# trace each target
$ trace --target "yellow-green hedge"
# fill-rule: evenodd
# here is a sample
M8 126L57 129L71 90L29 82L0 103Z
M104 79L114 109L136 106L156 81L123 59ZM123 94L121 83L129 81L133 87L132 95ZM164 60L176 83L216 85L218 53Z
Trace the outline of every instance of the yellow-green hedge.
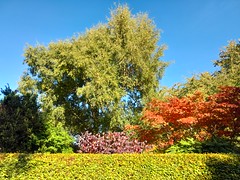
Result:
M111 155L95 154L0 154L0 180L9 179L28 179L26 180L36 179L40 180L51 179L55 180L60 179L66 180L67 179L82 179L80 180L89 179L99 180L104 179L148 179L146 180L155 179L153 180L161 179L165 180L170 179L188 179L186 180L195 179L233 179L240 180L240 156L235 155L217 154L115 154Z

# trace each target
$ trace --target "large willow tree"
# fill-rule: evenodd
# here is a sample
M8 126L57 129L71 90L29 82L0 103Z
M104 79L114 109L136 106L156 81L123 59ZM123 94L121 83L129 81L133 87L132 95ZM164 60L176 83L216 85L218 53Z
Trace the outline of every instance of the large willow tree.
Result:
M50 115L57 120L62 121L73 131L90 131L95 132L121 129L126 122L132 119L141 112L144 103L156 93L159 86L159 81L167 64L159 59L163 54L163 47L157 45L159 38L159 32L150 18L145 14L132 15L127 6L120 6L111 12L111 16L106 24L101 24L70 40L60 41L55 43L51 43L47 46L38 45L34 47L28 46L25 51L25 62L29 67L22 77L20 84L20 89L22 93L30 92L39 94L43 112Z

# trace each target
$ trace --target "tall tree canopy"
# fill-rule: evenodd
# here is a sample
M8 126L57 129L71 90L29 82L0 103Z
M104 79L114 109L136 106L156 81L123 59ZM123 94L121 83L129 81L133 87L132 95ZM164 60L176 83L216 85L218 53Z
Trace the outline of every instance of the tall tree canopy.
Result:
M240 87L240 40L239 38L238 42L234 41L229 42L228 46L225 47L225 50L222 50L220 53L220 59L215 61L214 64L216 66L220 67L220 70L214 73L215 77L226 83L223 85L228 85L233 86Z
M224 49L220 51L219 58L218 60L214 61L214 66L218 68L214 73L205 72L187 79L187 82L183 84L179 84L173 91L175 92L173 94L178 96L179 97L183 97L187 95L192 94L197 90L203 92L207 97L207 95L211 95L217 92L219 88L217 87L222 86L227 86L240 87L240 73L239 75L240 69L240 41L236 42L237 41L230 41L228 45Z
M168 63L158 60L163 54L164 47L157 45L159 38L159 32L150 18L145 14L132 15L127 6L120 6L111 12L111 16L106 24L101 24L72 39L49 44L48 46L38 45L36 47L28 46L25 51L25 62L29 67L23 76L20 83L20 90L23 94L29 92L39 94L42 105L42 111L50 114L54 112L72 131L82 131L86 130L94 132L113 130L117 130L122 128L126 120L141 112L143 106L157 90L159 86L159 82Z

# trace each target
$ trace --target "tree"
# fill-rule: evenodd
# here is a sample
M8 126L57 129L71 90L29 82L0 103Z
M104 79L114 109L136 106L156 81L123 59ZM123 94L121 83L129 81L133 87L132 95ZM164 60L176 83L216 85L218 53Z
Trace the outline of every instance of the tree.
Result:
M224 87L221 87L219 92L209 97L207 102L205 104L204 108L205 110L201 112L207 112L207 116L201 116L200 115L198 124L201 126L206 126L207 124L207 131L215 135L215 134L219 137L223 136L227 137L231 139L235 139L240 136L240 87L233 87L228 86Z
M158 149L164 149L169 146L172 145L180 140L185 137L191 137L194 133L193 128L197 120L198 108L198 104L203 101L203 97L201 93L197 93L192 96L180 98L174 97L169 98L168 101L163 101L158 99L154 99L148 103L143 112L143 115L141 119L142 122L138 125L134 126L126 126L126 130L133 130L137 135L141 141L146 141L150 144L154 144L157 145Z
M239 74L240 70L240 40L237 41L239 42L234 41L230 41L228 45L229 46L224 47L226 48L220 52L220 59L215 61L214 62L214 66L218 66L220 69L220 70L215 72L214 75L217 78L222 79L220 80L226 83L224 85L240 87L240 78Z
M219 92L205 98L202 93L198 92L190 96L181 98L173 97L166 101L154 99L147 105L144 111L141 124L137 126L128 126L127 129L132 129L137 133L141 141L147 140L149 144L150 142L158 145L160 149L165 148L178 142L182 139L193 137L201 141L209 139L213 137L225 137L232 141L234 141L240 134L240 87L221 87Z
M51 113L49 109L53 110L56 108L60 109L61 119L70 130L74 132L84 131L97 132L102 132L110 130L120 130L124 125L126 121L131 119L140 113L144 105L158 89L159 85L159 81L167 64L159 60L163 53L163 47L158 47L159 32L152 21L146 14L140 14L133 16L127 6L120 6L111 12L111 16L107 24L101 24L89 30L84 34L74 37L70 40L62 41L51 43L46 47L38 44L36 47L28 46L25 52L25 58L24 62L29 66L28 71L24 74L20 83L20 90L23 94L29 92L40 94L43 112Z
M203 92L204 96L206 97L213 94L218 92L220 86L229 86L240 87L240 78L239 74L240 70L240 41L236 42L237 41L230 41L228 45L222 50L221 51L219 55L219 60L214 61L214 66L220 68L213 73L205 72L194 76L187 79L187 82L182 84L177 84L172 90L168 90L173 94L179 97L183 97L190 94L194 94L196 90Z
M12 91L8 85L4 90L2 89L1 91L4 97L0 102L0 150L4 152L33 152L39 148L35 142L44 130L44 126L39 118L38 106L36 100L36 96L27 95L23 96L19 95L16 91Z
M4 90L0 90L5 97L0 101L0 152L49 152L53 153L72 152L72 147L73 139L66 130L62 127L61 123L56 123L54 125L52 120L50 115L48 120L47 122L46 119L45 114L40 111L39 106L37 102L37 96L29 94L22 95L16 91L12 91L8 85Z

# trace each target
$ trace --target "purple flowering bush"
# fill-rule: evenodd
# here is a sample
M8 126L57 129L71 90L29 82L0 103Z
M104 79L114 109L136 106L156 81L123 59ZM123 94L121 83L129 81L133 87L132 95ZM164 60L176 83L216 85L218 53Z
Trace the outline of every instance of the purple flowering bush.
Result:
M126 133L122 132L112 132L100 134L94 134L87 132L86 132L76 136L76 141L74 145L75 147L75 152L80 153L100 153L104 154L123 153L141 153L145 150L152 148L144 142L139 142L139 141L135 139L131 139Z

